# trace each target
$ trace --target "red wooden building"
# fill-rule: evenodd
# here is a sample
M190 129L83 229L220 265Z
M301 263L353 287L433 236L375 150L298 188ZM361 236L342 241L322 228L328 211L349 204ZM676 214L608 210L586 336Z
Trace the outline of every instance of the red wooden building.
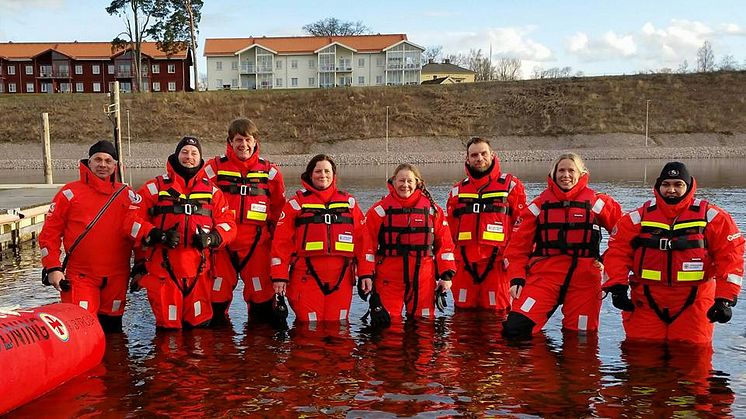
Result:
M129 49L114 50L110 42L27 43L0 43L0 94L31 93L110 93L112 82L120 81L120 90L124 92L132 91L136 82L134 66L134 52ZM165 92L172 91L192 91L190 73L192 66L192 57L188 49L169 55L159 50L154 42L143 42L141 49L142 53L142 91Z

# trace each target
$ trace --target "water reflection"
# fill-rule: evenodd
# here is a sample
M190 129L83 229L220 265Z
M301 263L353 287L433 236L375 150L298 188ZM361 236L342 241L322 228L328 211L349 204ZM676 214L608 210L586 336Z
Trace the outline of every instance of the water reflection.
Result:
M107 351L103 364L13 413L20 417L48 416L54 406L54 416L158 416L162 415L237 416L340 416L357 417L406 416L544 416L597 417L746 416L746 303L735 306L732 323L716 326L714 350L645 344L642 348L624 344L619 312L606 300L601 310L601 328L598 335L585 336L560 333L561 318L550 319L546 333L530 342L512 346L500 338L500 324L492 313L453 312L451 298L445 316L413 323L398 322L382 332L369 329L360 319L367 307L355 296L348 324L308 324L292 328L279 333L267 325L248 323L245 304L234 304L230 310L232 328L158 333L144 293L128 294L128 306L124 319L125 334L107 336ZM0 306L34 306L59 300L56 291L39 286L39 247L27 243L19 251L2 253L0 260ZM720 160L688 163L702 186L699 193L732 213L742 229L746 228L746 180L736 178L744 161ZM655 177L663 162L622 161L611 164L590 161L593 187L615 196L628 211L651 197L651 180L643 187L644 166ZM354 194L366 209L384 193L385 166L342 169L344 187ZM443 203L453 181L462 176L461 165L424 166L425 177L436 199ZM547 162L505 164L525 181L531 198L544 188ZM290 169L288 190L293 191L297 177Z

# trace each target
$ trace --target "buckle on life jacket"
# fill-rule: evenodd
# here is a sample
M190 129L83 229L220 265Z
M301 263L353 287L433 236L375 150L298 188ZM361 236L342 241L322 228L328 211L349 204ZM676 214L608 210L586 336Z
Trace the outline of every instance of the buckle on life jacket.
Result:
M481 204L479 203L474 203L473 206L473 213L480 213L481 208Z
M659 250L662 250L666 251L667 250L671 250L671 244L670 240L665 238L661 238L659 242Z
M328 225L330 225L332 222L332 218L331 214L327 214L329 213L325 214L324 215L324 223Z
M184 214L187 215L191 215L193 211L193 205L188 203L186 204L184 204Z
M242 184L239 188L239 193L242 197L243 196L247 195L248 191L248 185Z

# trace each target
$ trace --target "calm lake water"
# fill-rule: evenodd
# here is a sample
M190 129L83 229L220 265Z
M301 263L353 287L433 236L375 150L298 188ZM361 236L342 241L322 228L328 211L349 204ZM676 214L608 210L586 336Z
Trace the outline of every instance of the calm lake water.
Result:
M453 312L450 296L447 312L434 319L394 325L389 329L372 332L360 319L367 306L355 296L349 323L293 326L286 332L276 332L267 326L248 323L239 288L231 310L232 328L157 333L144 291L129 295L124 334L107 336L107 352L103 364L11 414L16 417L141 416L228 416L249 415L273 417L320 416L353 417L438 416L603 417L746 417L746 302L736 306L732 322L716 326L713 350L671 345L631 346L625 343L620 315L608 299L603 302L600 333L586 337L560 332L560 312L546 325L544 335L519 345L503 341L497 321L490 313ZM651 186L664 161L590 161L591 186L618 199L625 210L632 210L651 196ZM58 294L39 285L38 246L26 243L18 252L5 253L0 261L0 306L33 306L58 301ZM708 160L688 163L699 184L699 194L731 212L743 230L746 226L746 180L743 176L744 160ZM386 191L383 181L394 167L341 167L342 187L355 195L365 210ZM428 186L442 205L453 181L463 176L462 165L422 165ZM504 164L504 168L523 179L530 199L544 188L549 162ZM0 182L34 181L40 174L0 172ZM296 190L301 167L284 170L289 191ZM133 183L138 185L161 170L133 172ZM74 179L76 171L55 175L58 182Z

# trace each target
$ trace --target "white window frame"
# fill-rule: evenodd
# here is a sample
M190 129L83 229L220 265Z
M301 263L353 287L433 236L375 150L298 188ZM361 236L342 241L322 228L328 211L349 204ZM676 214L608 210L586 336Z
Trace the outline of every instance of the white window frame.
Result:
M377 75L376 78L376 85L382 85L384 83L383 76L381 75Z
M100 70L100 65L96 64L95 64L93 65L92 66L92 74L96 75L100 74L101 68Z
M216 61L216 71L222 71L222 63L223 65L222 61Z
M309 77L308 79L308 83L309 87L315 87L317 86L316 82L315 77Z
M16 93L17 91L16 83L9 83L8 86L8 92L11 93Z
M275 60L275 68L278 70L282 70L282 61L280 60Z
M111 75L115 73L115 65L113 64L107 64L107 74Z
M29 64L25 65L25 74L28 75L33 75L33 65L27 65Z
M316 67L316 65L317 59L309 59L309 69L315 69Z
M85 91L84 84L83 82L76 82L75 87L75 91L78 92L83 92Z
M276 78L275 82L275 86L278 87L283 87L283 79L281 78Z
M26 92L29 93L34 93L35 87L33 82L27 82L26 85Z
M79 64L76 64L75 67L75 74L78 75L82 75L83 73L83 65Z
M238 69L238 61L232 61L231 64L231 70L233 71L237 71Z
M7 68L7 74L10 75L14 75L16 74L15 65L8 65Z
M360 68L364 68L365 66L365 58L361 57L359 58L358 59L358 67Z
M102 91L102 87L100 82L94 82L93 85L93 92L100 92Z
M298 67L298 61L297 59L293 59L292 61L291 59L291 69L297 69Z
M291 87L298 87L298 79L297 77L293 77L292 79L291 77Z
M157 92L159 92L161 90L160 87L160 82L153 82L153 84L152 91Z
M365 83L365 76L358 76L358 85L364 85Z
M176 82L168 82L168 91L172 91L170 92L176 91Z
M223 79L216 79L216 88L219 89L223 89Z
M160 72L160 64L152 64L151 67L151 73L154 74L159 74Z
M168 73L173 74L175 73L176 69L176 65L174 64L168 64Z

